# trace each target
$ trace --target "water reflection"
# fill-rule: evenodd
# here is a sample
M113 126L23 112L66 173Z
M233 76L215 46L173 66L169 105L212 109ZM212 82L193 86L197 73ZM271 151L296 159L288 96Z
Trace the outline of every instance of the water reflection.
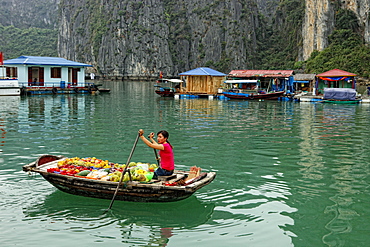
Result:
M6 143L6 138L8 133L13 126L11 126L11 122L10 119L12 119L16 118L18 113L20 102L20 97L18 96L0 96L0 147L4 146ZM0 154L2 151L2 149L0 149Z
M370 122L370 104L348 106L306 103L254 101L225 101L202 99L168 99L157 97L150 82L112 82L108 87L112 89L111 94L26 97L8 110L0 109L0 123L3 130L0 162L3 199L0 208L3 213L6 240L16 239L14 244L39 243L40 239L54 239L57 235L59 246L68 246L72 243L89 241L86 245L98 243L148 246L153 245L187 246L224 246L228 245L275 246L334 246L364 246L370 241L367 233L370 197L368 174L369 170ZM94 156L116 162L125 162L140 127L150 132L165 129L170 132L178 169L188 169L195 164L205 171L217 171L216 179L187 200L171 204L142 204L115 202L114 209L107 214L102 213L108 206L109 201L72 196L58 191L40 177L27 179L27 175L21 171L21 166L33 160L40 154L48 153L63 154L69 157L78 156ZM132 161L155 162L153 152L142 143L138 143ZM10 231L23 232L26 239Z
M37 204L23 208L23 212L25 216L24 221L33 221L37 220L44 223L46 228L51 231L57 230L60 231L60 226L53 227L53 222L62 221L66 223L63 230L70 231L76 231L91 232L103 231L107 234L103 229L109 227L119 230L122 243L138 243L147 245L165 246L169 239L174 233L183 229L191 229L207 222L212 216L215 207L214 203L203 203L194 196L178 202L164 203L138 203L117 201L111 210L107 212L106 211L110 201L70 195L59 191L55 191ZM101 235L99 238L110 238L117 239L116 232L111 235Z
M367 165L364 166L363 149L365 144L362 139L363 132L367 125L366 115L358 114L366 109L356 105L350 106L326 105L321 104L313 106L301 104L300 108L306 113L302 114L300 124L302 141L299 146L300 170L302 177L299 181L300 185L295 192L301 195L295 197L298 204L298 212L295 216L295 232L302 237L302 241L309 241L311 237L297 230L300 226L304 229L310 229L320 222L327 222L320 228L323 243L329 246L343 246L347 245L346 234L351 233L353 229L353 223L358 221L360 214L355 208L363 210L357 207L355 198L357 193L363 193L367 186L364 171L368 169ZM307 221L308 214L313 218L308 225ZM322 202L322 207L313 204L318 201ZM300 244L300 240L295 240L296 244Z

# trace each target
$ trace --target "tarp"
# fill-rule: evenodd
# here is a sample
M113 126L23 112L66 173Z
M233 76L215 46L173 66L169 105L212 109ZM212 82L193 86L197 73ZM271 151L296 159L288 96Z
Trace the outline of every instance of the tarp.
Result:
M343 100L355 100L356 98L356 91L355 89L347 88L324 88L324 99Z
M49 57L29 56L21 56L17 58L4 61L4 65L41 65L58 66L62 66L81 67L92 67L92 65L76 62L68 60L63 58L55 57Z
M351 78L345 77L318 77L322 80L329 81L338 81L343 80L347 81Z
M199 75L214 76L226 76L226 74L220 72L212 69L210 68L205 67L202 67L198 68L185 72L178 74L181 76L191 76L191 75L195 76Z

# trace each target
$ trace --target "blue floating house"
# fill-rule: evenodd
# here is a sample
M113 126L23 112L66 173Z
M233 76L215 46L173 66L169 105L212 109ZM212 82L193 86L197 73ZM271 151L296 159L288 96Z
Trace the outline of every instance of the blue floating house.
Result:
M58 90L66 88L81 89L85 87L85 67L92 67L92 65L71 61L63 58L55 57L25 56L21 56L17 58L3 61L6 68L6 77L13 78L17 78L21 87L25 87L30 90L33 88L37 87L39 91L50 89Z
M182 85L182 93L196 95L215 95L225 79L226 74L220 72L206 67L201 67L186 72L180 73L181 78L185 81L185 85Z

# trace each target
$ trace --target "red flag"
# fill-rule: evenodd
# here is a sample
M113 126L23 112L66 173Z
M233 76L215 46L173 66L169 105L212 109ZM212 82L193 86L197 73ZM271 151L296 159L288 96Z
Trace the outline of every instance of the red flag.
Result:
M0 65L3 65L3 52L0 52Z

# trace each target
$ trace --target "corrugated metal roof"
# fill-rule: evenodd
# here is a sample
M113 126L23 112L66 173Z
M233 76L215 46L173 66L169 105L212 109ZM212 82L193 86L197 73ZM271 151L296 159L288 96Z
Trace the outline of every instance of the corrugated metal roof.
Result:
M288 77L294 74L294 70L232 70L229 74L229 76L242 77Z
M295 74L294 76L294 80L299 81L314 80L315 80L315 76L317 75L314 74Z
M92 65L76 62L68 60L63 58L55 57L49 57L29 56L21 56L17 58L4 61L4 65L39 65L60 66L70 66L77 67L75 66L84 67L92 67Z
M226 76L226 74L220 72L212 69L210 68L205 67L201 67L199 68L198 68L185 72L178 74L181 76L198 75L218 76Z
M323 73L316 75L318 77L330 77L347 76L355 76L357 75L346 71L345 71L338 69L332 69L334 70L327 71Z

